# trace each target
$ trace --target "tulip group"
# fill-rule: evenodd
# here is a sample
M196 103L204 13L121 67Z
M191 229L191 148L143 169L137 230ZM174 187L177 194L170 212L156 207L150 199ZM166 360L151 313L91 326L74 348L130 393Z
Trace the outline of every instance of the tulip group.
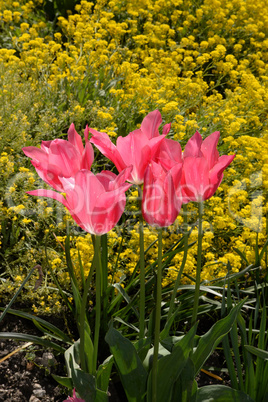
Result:
M125 193L133 183L137 185L143 185L142 210L143 217L149 224L160 227L165 227L174 223L182 204L190 201L201 202L211 197L219 186L223 177L223 171L232 161L235 155L227 155L219 156L217 145L220 133L215 131L203 141L198 131L188 140L183 153L179 143L166 137L170 129L170 124L166 124L163 128L163 134L159 135L159 127L162 121L160 112L156 110L147 115L142 122L140 128L131 132L125 137L118 137L116 145L112 143L108 135L86 127L84 134L85 138L85 148L80 137L72 123L68 132L68 140L56 139L52 141L42 141L41 149L34 147L27 147L23 148L24 153L32 159L31 161L40 177L47 183L56 190L66 194L66 198L61 194L51 190L34 190L28 194L53 198L65 205L78 225L89 233L100 235L106 233L114 227L123 213L126 201ZM94 157L92 142L102 153L114 163L120 175L105 171L95 175L90 170ZM92 136L89 142L88 138L90 131Z

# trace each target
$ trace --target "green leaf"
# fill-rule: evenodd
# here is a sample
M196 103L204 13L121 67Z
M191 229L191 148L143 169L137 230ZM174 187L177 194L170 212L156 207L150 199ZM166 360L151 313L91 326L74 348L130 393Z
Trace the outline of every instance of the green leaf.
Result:
M101 390L107 392L108 390L109 383L110 379L110 376L112 368L114 361L113 356L109 356L98 368L96 379L97 383L97 387Z
M252 354L256 356L262 358L260 359L268 360L268 352L265 350L260 349L256 347L249 345L244 345L245 349L251 353Z
M72 378L68 377L64 377L55 375L56 374L51 374L54 379L61 385L68 388L69 389L73 389L73 383Z
M195 391L197 386L194 379L195 375L195 368L193 363L191 359L189 357L186 363L186 364L174 386L171 401L174 402L179 402L177 401L184 402L194 402L196 399Z
M243 299L239 304L230 311L229 315L224 318L220 320L215 324L212 327L207 333L200 337L197 348L195 350L192 356L192 359L194 363L196 371L196 375L200 371L204 363L210 355L220 341L230 330L237 316L237 315L245 301Z
M185 366L187 362L189 355L192 350L193 345L193 341L197 328L197 324L191 328L189 332L177 343L174 346L171 353L163 357L159 358L157 368L157 397L156 402L171 401L174 386L178 378ZM151 391L152 385L151 376L152 372L150 372L147 390L147 401L151 402L152 398ZM177 401L181 400L180 399L180 395L177 395Z
M80 340L79 340L75 342L65 351L64 355L66 364L67 373L69 377L71 377L72 371L71 364L70 366L70 361L72 361L72 366L75 368L80 368L79 363L80 365L79 350Z
M21 333L5 332L1 332L0 335L0 339L13 339L17 341L31 342L37 344L41 345L47 348L51 348L61 353L65 353L65 349L59 345L46 339L37 336Z
M197 397L196 402L255 402L250 397L250 396L241 391L235 390L226 386L222 385L208 385L210 386L205 386L197 390Z
M79 369L74 367L72 354L71 356L70 354L70 359L69 363L71 368L71 376L73 381L74 387L81 397L82 398L87 402L91 402L95 401L96 389L96 380L94 376L90 374L86 373Z
M136 402L143 401L146 393L147 372L144 368L136 350L132 343L127 339L122 336L118 331L111 327L108 332L105 338L106 342L108 343L115 360L123 386L129 402Z
M33 321L34 323L36 322L40 324L39 328L44 332L45 332L52 336L55 335L60 338L63 342L65 342L72 345L73 341L66 334L57 327L45 320L38 317L22 311L10 309L9 308L8 313L11 314ZM0 307L0 311L4 309ZM49 332L44 330L46 329L50 331Z

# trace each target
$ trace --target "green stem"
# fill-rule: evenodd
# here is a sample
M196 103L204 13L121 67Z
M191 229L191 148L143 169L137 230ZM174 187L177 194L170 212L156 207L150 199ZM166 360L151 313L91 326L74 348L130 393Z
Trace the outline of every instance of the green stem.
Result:
M183 223L184 229L184 253L182 262L176 280L172 294L168 313L167 322L168 322L172 315L174 310L175 299L177 294L177 290L180 283L181 276L184 269L187 258L188 250L188 239L189 235L187 231L187 204L183 204L183 211L184 225Z
M158 361L159 341L160 335L161 313L162 287L162 228L158 228L158 259L157 280L156 297L155 320L154 343L153 363L152 368L152 402L155 402L157 397L157 365Z
M143 222L143 218L141 209L142 195L142 190L140 186L138 186L139 199L140 203L139 220L139 232L140 254L140 308L139 329L139 339L140 339L144 338L145 326L145 273L144 252L144 237Z
M96 264L96 312L95 321L94 342L93 365L93 367L95 371L97 370L98 348L99 334L100 330L101 312L101 292L102 294L101 281L102 270L101 263L101 238L100 236L96 236L95 246Z
M197 319L198 308L199 302L200 280L201 272L202 250L202 228L203 206L203 202L199 202L198 205L198 243L197 258L196 279L195 287L194 302L192 318L191 325L193 326L195 323Z
M86 372L88 371L91 375L93 372L93 366L90 361L89 363L88 361L88 367L86 366L85 351L85 323L87 319L86 316L87 301L88 297L88 292L90 287L91 281L95 267L95 252L94 255L90 270L90 271L86 280L85 284L81 303L80 314L79 333L80 331L80 355L81 369Z

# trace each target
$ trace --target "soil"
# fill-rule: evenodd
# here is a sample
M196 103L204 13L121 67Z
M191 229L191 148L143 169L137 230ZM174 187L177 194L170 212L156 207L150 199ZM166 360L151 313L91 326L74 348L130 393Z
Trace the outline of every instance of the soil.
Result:
M66 389L58 384L50 374L55 374L65 376L64 363L63 355L54 355L38 345L31 345L23 349L17 350L27 342L17 342L13 340L6 340L0 339L0 402L61 402L67 398ZM35 335L43 335L30 321L7 315L0 326L0 332L17 332ZM212 377L202 371L197 379L199 387L211 384L221 384L228 385L228 377L224 378L220 372L212 372L222 377L223 381ZM112 396L108 399L112 402L128 402L122 389L114 384L111 384L110 392ZM222 362L222 358L216 351L207 363L207 366L221 367ZM11 356L10 354L15 351Z

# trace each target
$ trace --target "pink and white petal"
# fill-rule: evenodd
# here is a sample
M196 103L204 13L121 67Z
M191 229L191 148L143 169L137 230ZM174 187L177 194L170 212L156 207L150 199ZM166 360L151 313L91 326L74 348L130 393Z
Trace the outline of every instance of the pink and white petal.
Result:
M185 147L185 149L183 153L183 158L190 157L200 157L202 156L201 149L202 142L202 138L199 132L197 130L196 132L188 141Z
M148 139L159 136L159 132L158 129L162 121L161 113L157 110L150 112L143 120L141 124L141 129L146 135Z
M74 123L72 123L68 131L68 140L79 152L82 155L84 149L82 140L80 135L76 132L75 128Z
M219 153L217 149L217 145L219 140L220 134L221 133L217 131L208 136L203 142L201 146L201 150L204 157L207 159L209 168L211 170L215 164L216 164L219 157Z

